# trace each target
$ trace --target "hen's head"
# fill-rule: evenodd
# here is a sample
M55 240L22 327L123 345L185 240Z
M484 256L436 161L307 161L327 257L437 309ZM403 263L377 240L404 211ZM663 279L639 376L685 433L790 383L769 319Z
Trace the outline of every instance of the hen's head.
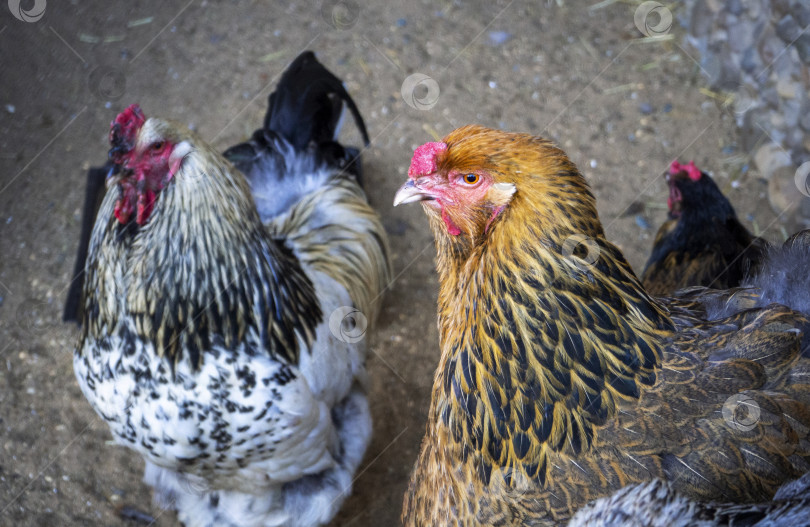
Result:
M107 183L118 185L119 196L115 206L114 214L120 223L125 224L133 220L139 225L144 225L152 212L158 195L174 177L184 157L189 151L188 147L174 127L170 126L167 122L156 119L146 119L138 104L133 104L118 115L112 123L109 138L112 147L109 152L109 159L120 167L119 174Z
M722 193L710 176L703 172L691 161L687 164L682 164L677 161L673 161L665 177L669 187L668 207L670 216L674 218L679 218L685 214L702 214L708 211L715 217L723 217L734 214L733 209L727 199Z
M395 195L394 205L421 201L428 216L442 221L446 232L452 237L470 237L474 239L489 233L508 216L518 216L518 221L537 219L547 227L565 225L571 218L560 211L573 204L563 198L575 194L579 213L596 217L594 200L583 179L563 152L544 139L527 134L511 133L490 129L477 125L469 125L451 132L440 142L426 143L416 149L408 173L409 179Z

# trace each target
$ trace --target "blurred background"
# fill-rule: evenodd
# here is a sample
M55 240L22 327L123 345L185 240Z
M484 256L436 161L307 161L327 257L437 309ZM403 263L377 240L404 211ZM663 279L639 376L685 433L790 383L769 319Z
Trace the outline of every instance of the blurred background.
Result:
M136 525L144 522L129 507L151 514L161 526L177 525L174 513L153 506L139 457L112 443L108 429L81 395L72 372L72 352L79 330L60 321L79 236L86 170L105 162L109 123L125 106L138 101L146 114L171 118L189 126L220 150L245 139L262 121L267 97L287 64L306 48L315 51L320 61L344 81L366 120L373 144L363 153L365 186L389 233L395 274L374 334L369 335L374 437L350 497L334 525L397 525L403 493L423 435L438 350L435 310L437 289L432 238L420 207L391 208L393 194L403 184L413 148L469 123L546 136L564 148L592 185L606 232L640 273L666 211L667 191L663 175L672 160L690 161L712 174L749 230L774 242L806 223L808 190L807 93L810 50L810 10L799 2L756 0L694 0L670 3L604 0L387 2L344 0L317 2L225 1L133 2L10 0L0 6L0 322L0 525ZM362 144L348 119L341 139L346 144Z

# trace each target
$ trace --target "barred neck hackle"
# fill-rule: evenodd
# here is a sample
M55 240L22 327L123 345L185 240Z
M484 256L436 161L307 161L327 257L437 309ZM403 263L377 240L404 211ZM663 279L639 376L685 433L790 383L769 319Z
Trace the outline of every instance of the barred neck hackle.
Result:
M218 345L232 348L243 343L292 362L297 361L298 337L310 342L313 329L322 316L311 284L290 251L268 236L257 212L246 178L226 160L191 132L172 122L151 118L146 121L139 133L139 141L168 141L182 160L169 182L158 194L147 222L121 224L112 214L118 194L114 188L108 192L100 211L91 244L85 293L87 303L85 329L99 337L113 330L129 314L135 322L134 332L139 337L153 343L158 354L167 356L173 364L186 352L193 366L198 365L201 354Z

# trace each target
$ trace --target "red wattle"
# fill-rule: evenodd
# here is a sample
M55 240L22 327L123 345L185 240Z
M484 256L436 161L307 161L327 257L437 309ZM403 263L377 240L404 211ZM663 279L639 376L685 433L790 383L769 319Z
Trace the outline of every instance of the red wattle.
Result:
M126 224L129 220L131 209L127 203L123 200L119 199L115 205L114 214L117 220L122 224Z
M452 235L457 236L461 234L460 228L454 224L454 223L447 214L445 209L443 207L442 212L442 218L445 223L449 233Z
M138 198L136 222L140 225L144 225L149 217L153 209L155 200L155 194L152 190L147 190L140 194Z

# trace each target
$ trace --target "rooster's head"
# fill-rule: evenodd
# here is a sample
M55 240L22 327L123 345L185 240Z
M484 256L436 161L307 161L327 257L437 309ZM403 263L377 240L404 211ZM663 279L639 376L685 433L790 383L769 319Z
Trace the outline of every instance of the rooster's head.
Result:
M144 225L152 212L158 195L172 179L188 150L167 122L154 119L146 119L138 104L133 104L118 115L112 123L109 138L112 147L109 152L109 158L116 166L117 175L108 181L108 185L117 185L119 194L114 213L119 222L123 224L129 223L133 219L139 225Z

